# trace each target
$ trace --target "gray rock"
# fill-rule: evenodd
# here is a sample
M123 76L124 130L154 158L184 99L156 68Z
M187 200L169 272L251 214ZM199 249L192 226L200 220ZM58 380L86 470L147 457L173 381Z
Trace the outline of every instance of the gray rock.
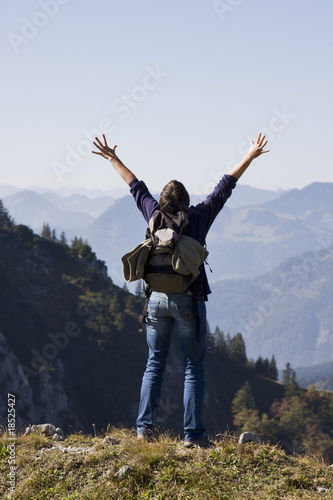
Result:
M238 444L243 444L249 442L255 442L259 444L262 444L262 442L260 438L255 434L251 432L243 432L239 438Z
M56 432L56 428L53 424L47 423L44 424L32 425L31 425L27 427L24 435L28 435L34 432L39 432L47 436L51 436Z
M120 441L110 436L106 436L103 440L103 445L117 445L121 442Z
M56 434L53 434L52 439L56 441L62 441L64 438L60 435L58 433L54 433Z
M132 468L130 466L126 465L125 464L115 475L115 477L120 478L121 478L128 474L132 471Z
M31 425L27 427L24 436L28 435L35 432L39 432L43 434L48 437L52 437L52 439L60 441L64 440L64 434L61 428L57 427L57 428L52 424L48 423L44 423L46 424Z
M53 439L60 440L64 440L65 437L64 434L63 430L59 427L57 427L56 430L55 434L53 435Z

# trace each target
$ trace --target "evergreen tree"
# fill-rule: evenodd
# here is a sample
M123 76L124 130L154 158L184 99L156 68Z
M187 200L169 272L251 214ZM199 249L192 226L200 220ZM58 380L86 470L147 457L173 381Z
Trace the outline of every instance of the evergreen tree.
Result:
M231 339L230 333L228 333L225 338L227 349L229 354L230 352L231 354L232 346L232 337Z
M114 293L109 303L109 308L110 312L114 315L116 315L119 313L120 309L120 303L119 298L117 293Z
M234 424L243 430L245 430L246 426L251 426L248 428L254 429L254 423L258 424L259 418L259 412L258 412L250 383L247 380L242 387L237 392L232 402L232 412L234 416Z
M52 238L53 240L57 240L56 234L56 230L54 228L52 231Z
M292 373L291 364L288 362L287 361L285 369L283 370L282 379L282 383L286 385L288 385L291 381L292 377Z
M308 405L311 409L316 415L320 413L321 406L325 406L323 405L322 404L323 400L321 398L319 391L316 390L315 385L310 385L307 390L304 396L304 398Z
M255 370L258 375L269 378L273 380L278 380L278 372L274 356L273 355L271 360L270 362L268 358L263 358L259 355L258 359L255 364Z
M92 259L96 258L96 256L93 252L91 247L88 243L87 240L83 240L82 236L78 237L75 236L71 243L71 247L72 251L76 254L79 260L79 263L83 265L84 264L88 262Z
M67 244L67 240L65 234L65 233L63 230L60 235L60 242L64 244Z
M86 242L84 242L82 237L77 237L75 236L71 243L72 248L83 246L83 245L87 244L87 240Z
M222 332L221 331L219 327L220 326L216 326L214 333L214 337L215 335L216 339L219 339L220 337Z
M223 330L222 332L218 326L217 326L214 333L214 336L216 340L216 344L219 355L226 357L227 357L229 353L228 344L225 336Z
M300 445L307 433L307 427L314 421L314 416L303 398L293 394L288 400L288 408L286 412L284 412L280 419L279 425L283 432L286 439L294 445Z
M269 358L265 358L263 361L263 376L265 377L269 377L269 367L270 363L268 359Z
M256 410L256 405L251 386L249 382L250 381L246 381L242 387L237 392L232 402L232 413L236 414L245 409L248 410Z
M245 342L241 333L237 333L233 338L231 342L231 355L235 362L241 365L246 365L247 361Z
M273 355L269 364L269 366L268 377L272 380L278 381L278 371L275 358L274 355Z
M0 227L8 228L12 228L14 225L14 219L10 216L8 211L5 207L1 199L0 200Z
M285 370L283 370L282 382L286 387L285 394L287 398L299 394L299 387L296 380L296 374L294 370L293 371L289 362L288 363L287 361Z
M255 363L255 370L258 375L262 375L263 371L263 359L260 354L256 362Z
M49 239L51 239L52 235L49 223L44 223L42 229L41 233L41 237Z
M137 300L132 294L128 294L128 296L126 298L125 305L125 309L132 311L136 304L136 300Z
M125 317L123 312L119 312L115 317L115 325L118 331L120 331L124 330L125 326Z

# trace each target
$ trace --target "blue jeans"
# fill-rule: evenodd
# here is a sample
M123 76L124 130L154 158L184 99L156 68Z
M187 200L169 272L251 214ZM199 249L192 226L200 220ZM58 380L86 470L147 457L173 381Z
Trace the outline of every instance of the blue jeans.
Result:
M147 318L147 342L149 349L149 356L141 387L140 402L137 423L137 433L145 433L154 428L158 412L164 372L169 351L172 330L175 326L180 339L183 354L185 374L184 389L184 427L185 441L189 441L203 438L205 430L202 421L202 416L205 392L205 372L204 361L206 349L206 306L203 298L199 299L198 305L200 321L200 329L199 342L196 338L196 321L193 308L193 297L186 293L168 294L153 292L150 297Z

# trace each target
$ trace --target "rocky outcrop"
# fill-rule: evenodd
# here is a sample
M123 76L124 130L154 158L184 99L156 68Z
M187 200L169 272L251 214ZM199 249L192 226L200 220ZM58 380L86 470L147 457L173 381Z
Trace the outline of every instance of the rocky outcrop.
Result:
M33 378L25 376L25 367L23 367L16 356L9 347L5 335L0 332L0 385L3 390L0 394L0 407L1 425L6 426L6 420L8 405L7 399L9 394L15 395L15 418L16 431L23 430L29 424L36 424L47 421L52 421L57 423L61 427L69 414L74 427L82 428L82 424L75 412L64 389L64 368L59 357L54 363L54 370L51 377L50 373L46 370L44 370Z
M56 427L52 424L48 423L45 424L33 425L27 427L24 436L28 435L32 433L40 433L55 440L60 441L64 440L64 433L62 429L58 427Z
M0 385L2 389L0 393L0 414L3 420L2 425L6 425L6 420L8 405L8 394L12 394L17 396L15 399L15 408L18 419L16 417L16 425L20 425L20 416L24 415L24 420L29 421L36 421L36 409L33 400L33 392L31 387L24 376L22 368L16 356L8 347L6 338L0 331Z

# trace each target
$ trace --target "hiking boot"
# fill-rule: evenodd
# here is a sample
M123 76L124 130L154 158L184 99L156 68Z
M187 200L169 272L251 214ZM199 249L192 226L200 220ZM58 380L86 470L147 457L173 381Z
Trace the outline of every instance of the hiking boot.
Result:
M192 448L196 446L203 447L201 448L206 448L210 447L212 443L207 439L209 438L203 437L205 438L194 439L185 441L184 444L185 448Z
M140 441L148 441L148 433L137 433L137 440Z
M137 432L137 441L141 441L150 442L153 440L154 436L152 431L148 431L143 433Z

